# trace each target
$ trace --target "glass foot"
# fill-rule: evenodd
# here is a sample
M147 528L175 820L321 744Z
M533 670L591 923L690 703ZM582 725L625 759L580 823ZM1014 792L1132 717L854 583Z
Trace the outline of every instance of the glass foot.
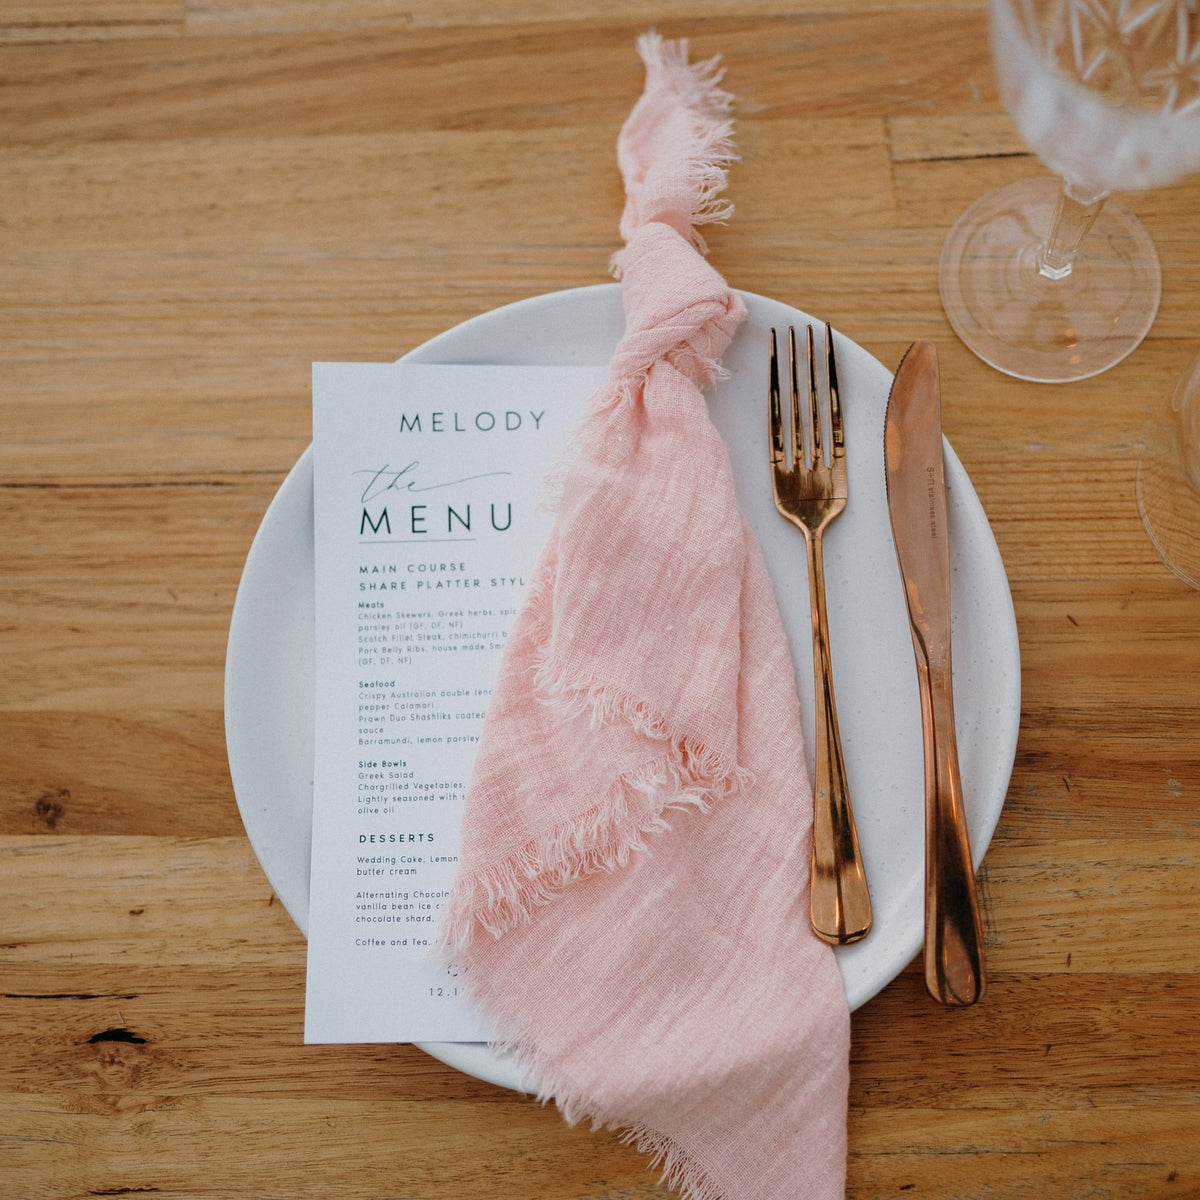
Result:
M1117 364L1141 342L1154 320L1161 293L1161 274L1154 245L1141 222L1112 198L1107 201L1083 242L1071 273L1060 280L1047 278L1038 271L1037 258L1053 221L1062 185L1053 177L1018 181L982 197L959 218L947 237L940 257L939 282L943 306L956 333L983 361L1014 377L1040 382L1063 382L1091 377Z

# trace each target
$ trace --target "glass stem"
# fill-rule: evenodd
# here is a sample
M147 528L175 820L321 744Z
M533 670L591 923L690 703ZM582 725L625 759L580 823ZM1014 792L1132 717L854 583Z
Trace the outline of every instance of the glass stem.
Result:
M1108 192L1090 192L1076 187L1064 178L1055 214L1049 235L1038 256L1038 271L1043 276L1057 281L1070 275L1081 243L1099 215L1108 197Z

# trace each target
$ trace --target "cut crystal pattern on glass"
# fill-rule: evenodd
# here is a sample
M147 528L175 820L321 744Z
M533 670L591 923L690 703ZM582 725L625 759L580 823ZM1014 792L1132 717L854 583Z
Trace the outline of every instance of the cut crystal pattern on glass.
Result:
M1143 190L1168 184L1200 167L1200 39L1187 0L1013 0L1012 4L993 6L993 40L1003 98L1027 143L1049 166L1072 182L1081 193L1097 194L1115 190Z
M1168 112L1185 112L1200 101L1200 52L1193 40L1187 3L1171 0L1027 0L1022 15L1022 25L1030 43L1058 70L1112 102ZM1176 53L1173 60L1165 63L1162 44L1173 39Z

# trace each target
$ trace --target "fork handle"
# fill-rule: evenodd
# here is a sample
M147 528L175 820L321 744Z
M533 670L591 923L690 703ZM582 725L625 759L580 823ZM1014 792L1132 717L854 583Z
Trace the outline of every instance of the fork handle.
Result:
M816 708L815 776L810 891L811 926L818 937L832 944L847 944L863 939L872 925L872 908L850 800L838 724L829 646L821 536L817 533L805 538L808 550Z

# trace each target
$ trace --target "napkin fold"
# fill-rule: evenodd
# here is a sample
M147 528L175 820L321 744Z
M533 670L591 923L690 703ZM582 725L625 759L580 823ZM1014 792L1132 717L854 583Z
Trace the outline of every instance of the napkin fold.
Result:
M467 795L458 868L442 931L444 952L464 969L468 990L507 1048L566 1117L620 1130L664 1166L667 1179L693 1200L793 1200L844 1195L849 1024L845 995L832 950L809 931L807 882L812 807L792 664L770 579L737 504L728 456L698 389L719 374L719 359L744 317L744 305L707 261L697 226L731 212L721 197L732 152L731 98L720 89L715 63L689 65L686 45L647 35L639 41L647 82L618 139L627 198L615 262L627 321L609 376L573 442L554 523L504 651Z

